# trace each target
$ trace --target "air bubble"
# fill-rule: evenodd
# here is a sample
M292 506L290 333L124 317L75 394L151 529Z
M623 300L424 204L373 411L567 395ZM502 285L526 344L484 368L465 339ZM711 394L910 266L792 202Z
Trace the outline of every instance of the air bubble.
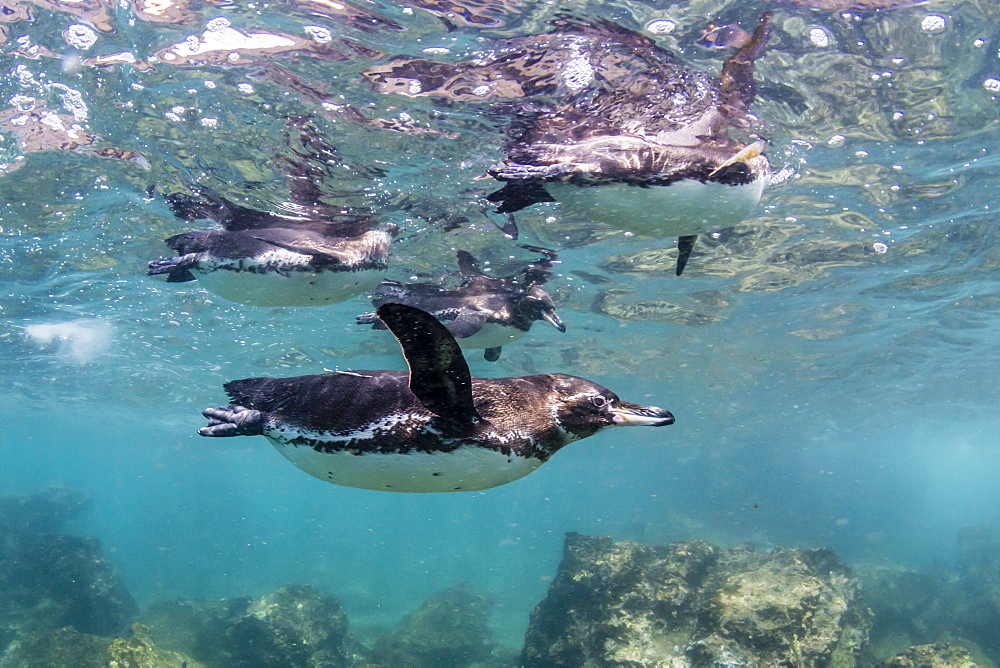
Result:
M931 14L924 17L920 26L923 31L929 34L940 34L947 28L947 21L945 17L940 15Z
M667 19L657 19L649 22L646 26L647 31L654 34L668 34L673 32L676 28L676 24L674 21Z
M823 48L830 46L832 40L830 35L823 27L812 27L808 34L809 41L816 47Z

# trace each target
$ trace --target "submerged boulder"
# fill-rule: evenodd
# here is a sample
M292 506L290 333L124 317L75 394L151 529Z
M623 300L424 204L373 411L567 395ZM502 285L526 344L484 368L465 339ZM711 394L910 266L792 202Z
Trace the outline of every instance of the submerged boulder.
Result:
M448 666L454 668L468 666L489 660L494 644L487 625L492 609L492 602L470 584L465 583L435 593L376 643L371 657L379 665L391 666L428 667Z
M71 627L85 634L115 636L124 633L137 614L138 608L117 570L101 556L101 548L98 539L64 535L46 535L37 538L32 544L20 546L0 562L0 593L4 616L10 619L31 620L32 624L47 628Z
M266 668L279 667L337 668L348 664L344 644L348 623L337 598L319 593L309 586L287 585L261 598L228 598L209 605L183 600L158 603L150 608L142 618L151 626L153 636L160 645L189 654L211 666Z
M762 555L746 551L729 551L719 562L700 621L697 639L688 647L697 664L848 666L855 665L868 636L872 624L871 613L862 602L860 585L849 569L838 561L831 549L803 550L780 548Z
M204 665L182 654L163 649L155 645L149 636L148 629L139 624L133 624L127 637L113 639L96 635L82 633L70 627L59 629L36 629L24 634L0 655L0 668L20 668L26 666L43 666L47 668L162 668L173 667L200 668Z
M1000 530L992 527L969 527L958 530L957 536L959 579L962 592L969 601L971 610L963 619L963 626L970 636L987 645L993 645L1000 634Z
M65 524L76 517L90 503L90 497L81 491L66 487L50 487L37 493L22 495L8 495L0 496L0 559L33 544L42 536L61 532Z
M978 668L978 664L973 661L968 651L963 648L945 643L936 643L911 647L886 660L880 664L880 668Z
M572 533L567 536L563 560L545 599L533 610L521 661L524 666L633 666L660 665L678 667L742 665L749 666L781 665L854 666L871 626L871 614L861 601L859 583L829 550L801 550L780 548L763 555L744 548L724 551L697 540L655 547Z
M566 538L563 561L545 599L532 613L521 661L526 666L640 665L659 660L666 661L685 657L682 649L693 636L699 608L697 598L718 555L717 549L702 541L692 541L665 546L649 546L571 533Z
M96 668L100 666L107 666L111 658L109 650L110 638L81 633L70 627L59 629L39 629L24 633L16 640L9 645L0 657L0 668L18 668L26 666L44 666L48 668Z
M345 665L343 642L347 629L347 621L338 600L331 596L324 596L309 586L287 585L266 596L254 601L245 614L231 625L226 634L234 665L283 667L287 666L332 667Z

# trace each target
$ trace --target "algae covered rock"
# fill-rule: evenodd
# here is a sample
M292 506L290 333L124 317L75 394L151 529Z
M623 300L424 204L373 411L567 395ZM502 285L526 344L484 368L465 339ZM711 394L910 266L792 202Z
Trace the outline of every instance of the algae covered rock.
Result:
M780 665L853 666L867 640L871 625L871 613L861 602L859 582L829 549L800 550L780 548L763 555L745 551L730 551L719 561L712 587L713 591L704 609L697 639L690 648L696 664Z
M146 628L139 624L133 624L128 637L114 639L80 632L70 627L55 630L37 629L24 634L0 656L0 667L21 668L26 666L52 668L181 668L202 668L203 665L182 654L158 648L152 641Z
M23 545L0 561L0 594L4 615L12 618L31 619L34 624L49 628L70 626L83 633L110 636L123 634L138 612L138 608L117 570L101 556L100 542L96 539L65 535L45 535L38 538L30 545Z
M973 603L975 610L974 614L970 614L967 624L976 636L988 640L995 639L1000 632L1000 531L994 528L980 527L967 527L959 530L957 534L958 558L961 587L964 593Z
M81 633L70 627L60 629L40 630L24 634L10 645L0 658L0 668L21 668L27 666L44 666L48 668L94 668L107 666L111 658L109 650L110 638Z
M911 647L879 664L881 668L978 668L978 664L973 661L968 651L963 648L945 643L936 643Z
M685 647L694 636L699 610L698 597L719 554L717 549L699 540L663 546L650 546L570 533L565 540L563 561L545 599L532 613L521 661L527 666L644 665L659 661L667 663L685 659Z
M256 600L250 605L246 614L232 624L227 633L234 665L283 667L287 666L332 667L345 665L343 642L347 629L347 621L337 598L325 596L308 586L287 585L266 596Z
M861 601L859 583L829 550L777 549L764 555L745 549L721 550L698 540L659 546L649 546L569 533L562 563L545 599L532 613L521 662L526 666L765 666L778 665L855 666L871 625L871 614Z
M407 615L398 625L376 643L371 656L381 665L389 666L428 667L446 666L457 668L489 660L493 647L492 637L487 626L493 605L487 597L469 584L465 583L433 594L415 611Z
M211 666L268 668L299 666L313 668L333 668L348 665L344 644L348 623L337 598L322 594L309 586L287 585L257 600L246 597L227 598L208 605L193 601L179 600L159 603L151 607L142 618L150 625L152 636L158 644L189 655Z
M75 518L89 504L90 499L85 493L66 487L51 487L37 493L25 495L8 495L0 496L0 560L13 552L37 541L40 536L61 532L65 523Z
M118 638L112 641L107 649L110 659L106 665L110 668L162 668L180 666L187 668L199 668L203 665L180 653L160 648L155 644L150 636L148 628L140 624L132 624L130 635L126 638Z

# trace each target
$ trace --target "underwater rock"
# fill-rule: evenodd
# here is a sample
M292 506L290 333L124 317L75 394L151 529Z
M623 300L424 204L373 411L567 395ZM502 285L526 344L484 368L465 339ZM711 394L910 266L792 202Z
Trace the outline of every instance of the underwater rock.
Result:
M967 605L946 573L924 573L898 567L880 565L859 569L858 575L862 583L865 601L873 612L874 622L871 633L871 652L877 660L881 660L907 646L934 642L945 632L954 628L956 620L964 616L963 608Z
M963 648L944 643L937 643L911 647L880 664L880 668L977 668L978 664L973 661L968 651Z
M343 642L347 629L347 621L337 598L322 595L308 586L288 585L252 603L246 615L231 626L227 633L233 651L234 665L261 666L301 666L320 667L345 665Z
M209 605L183 600L156 603L144 614L143 620L149 624L152 638L160 645L188 654L211 666L242 666L258 668L300 666L314 668L348 666L344 644L348 624L339 602L335 597L323 595L309 586L287 585L259 599L241 598L228 598Z
M112 636L124 631L137 614L138 608L119 573L102 556L98 539L64 535L44 535L31 545L14 551L0 559L0 612L7 620L28 619L41 628L56 628L70 626L83 633Z
M164 668L171 667L199 668L203 665L182 654L161 649L152 642L147 628L139 624L133 624L128 637L115 639L82 633L70 627L53 630L35 629L11 645L0 657L0 667L44 666L48 668Z
M780 548L763 555L745 549L721 550L699 540L660 546L649 546L572 533L567 536L562 563L545 599L532 613L521 662L525 666L636 665L700 666L705 665L785 665L840 666L854 665L871 627L870 611L861 603L859 583L828 549L803 550Z
M116 638L107 648L110 655L110 661L106 665L110 668L155 668L179 666L186 668L198 668L204 665L183 654L163 649L155 645L150 635L148 628L137 623L132 625L129 636L125 638Z
M718 549L702 541L691 541L663 546L649 546L628 542L614 542L611 538L568 533L564 547L564 556L547 596L532 612L521 661L524 666L561 666L650 664L656 662L684 661L686 645L693 639L699 613L697 600L719 553Z
M494 643L487 625L493 605L488 598L467 582L435 593L413 612L408 615L393 629L376 643L371 657L380 665L426 667L448 666L454 668L472 665L489 660Z
M37 630L24 636L11 644L0 657L0 668L21 668L27 666L44 666L48 668L95 668L108 666L111 658L109 650L110 638L81 633L70 627L52 630Z
M620 322L629 321L651 321L666 322L678 325L696 327L718 322L721 318L709 313L703 313L668 300L648 299L628 299L636 292L617 288L610 288L599 293L591 307L592 311L606 315Z
M1000 530L983 527L967 527L959 530L957 535L959 580L961 591L969 606L961 620L963 634L987 647L996 647L997 639L1000 635ZM1000 648L990 653L993 661L1000 661Z
M35 494L25 495L10 495L0 496L0 560L4 558L13 551L34 543L43 535L60 532L65 524L76 517L90 502L89 496L82 492L68 487L51 487Z
M832 550L778 548L763 556L747 551L730 551L721 558L712 585L713 591L701 617L696 641L687 649L697 664L778 665L841 666L855 665L868 636L872 623L871 612L862 602L860 584L849 569L838 561Z
M139 610L123 579L116 569L101 557L101 544L97 539L77 536L51 535L44 537L32 547L19 553L4 569L0 586L5 599L19 602L24 609L31 611L35 621L49 627L71 626L82 633L113 636L123 632L135 617Z

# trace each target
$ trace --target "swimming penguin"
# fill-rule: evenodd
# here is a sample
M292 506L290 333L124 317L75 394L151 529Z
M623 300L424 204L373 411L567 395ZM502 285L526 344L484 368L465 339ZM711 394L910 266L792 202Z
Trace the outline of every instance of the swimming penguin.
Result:
M566 327L555 311L555 305L550 295L541 287L551 275L551 267L557 256L554 252L533 246L521 245L526 249L542 253L545 259L528 264L517 276L502 278L489 276L483 273L478 263L471 254L463 250L456 252L463 282L456 290L449 290L431 283L403 283L384 280L375 291L372 302L377 307L387 303L404 303L428 312L444 324L462 348L485 348L485 360L497 361L503 346L524 336L535 321L544 320L561 332L566 332ZM374 311L357 316L357 324L372 324L374 329L386 329Z
M371 291L387 273L390 242L396 230L391 226L381 226L368 214L323 203L317 181L322 171L302 154L283 159L290 190L289 202L283 204L288 214L253 209L236 204L205 187L193 188L193 195L175 194L166 197L175 215L190 221L210 218L223 229L190 231L165 239L177 256L149 262L148 275L166 275L167 283L197 280L207 289L231 301L255 306L307 306L337 303ZM301 127L302 140L327 160L331 149Z
M732 226L747 217L756 205L770 176L769 162L762 152L764 141L742 142L727 136L729 127L746 128L748 108L755 98L754 63L765 51L771 16L765 12L751 37L724 64L719 79L687 65L646 37L607 21L585 21L565 16L551 22L555 29L549 34L510 40L495 56L451 65L419 59L397 60L364 73L378 90L412 96L438 96L465 101L483 101L496 98L538 98L516 106L504 163L487 171L506 185L488 196L500 213L514 212L538 202L559 201L566 210L625 229L655 236L680 236L677 274L682 273L698 233Z
M253 378L225 383L231 404L202 411L210 423L199 430L200 435L214 437L263 435L291 462L314 477L336 484L367 489L401 492L449 492L487 489L516 480L538 468L563 446L615 425L665 426L675 421L665 409L623 402L611 391L585 379L560 373L493 379L471 377L464 357L452 334L430 314L408 305L387 303L378 308L377 314L401 344L410 372L384 371L353 371L289 378Z

